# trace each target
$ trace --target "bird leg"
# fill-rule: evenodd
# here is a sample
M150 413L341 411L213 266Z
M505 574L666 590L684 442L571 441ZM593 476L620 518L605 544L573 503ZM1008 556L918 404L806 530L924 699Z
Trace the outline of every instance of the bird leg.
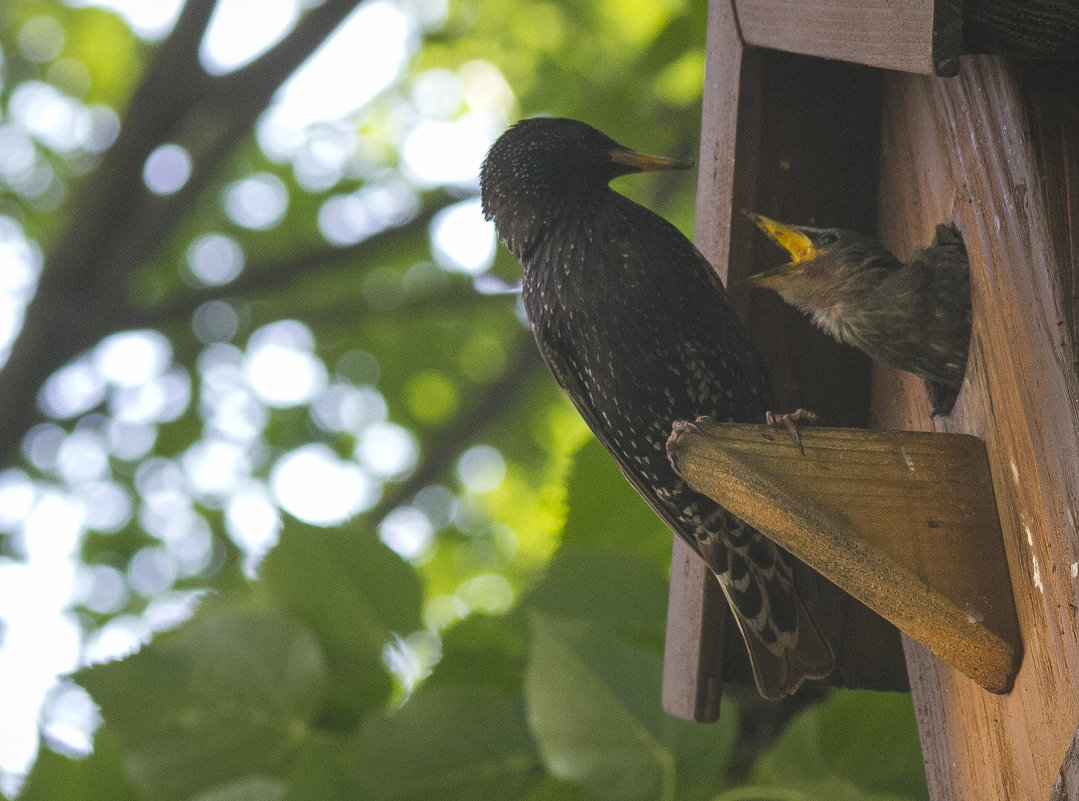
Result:
M819 416L815 412L803 408L799 408L793 412L778 415L771 411L766 411L765 416L767 424L777 427L781 425L785 426L790 433L801 454L805 456L805 452L798 424L812 425L817 423Z

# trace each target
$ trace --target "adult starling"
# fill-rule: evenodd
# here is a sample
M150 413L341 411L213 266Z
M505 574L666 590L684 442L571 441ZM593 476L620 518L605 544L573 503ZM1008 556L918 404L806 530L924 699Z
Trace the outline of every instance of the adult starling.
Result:
M771 289L811 316L814 322L835 339L858 348L877 361L923 377L934 416L950 414L964 380L970 340L972 317L967 254L958 231L952 225L938 225L932 245L915 253L910 263L904 264L871 237L839 229L824 229L781 224L760 215L747 213L757 226L791 255L791 262L746 279L751 285Z
M783 553L769 540L690 487L672 469L664 449L674 421L707 415L720 420L760 421L769 407L772 392L761 362L726 298L725 290L709 263L673 225L609 188L610 180L624 174L689 167L668 159L643 155L623 146L584 123L567 119L531 118L513 125L493 144L482 167L480 183L485 217L494 221L499 238L523 265L523 301L536 341L551 372L626 477L662 519L703 558L720 582L748 647L757 687L766 699L794 693L805 678L826 676L835 666L832 650L793 588L791 571Z

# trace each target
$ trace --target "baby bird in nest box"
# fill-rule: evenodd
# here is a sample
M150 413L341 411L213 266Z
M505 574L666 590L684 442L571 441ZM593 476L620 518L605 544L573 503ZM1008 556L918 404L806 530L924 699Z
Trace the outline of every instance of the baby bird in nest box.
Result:
M876 361L923 377L934 416L950 414L961 388L966 369L972 324L968 259L962 239L953 225L938 225L934 241L904 264L872 237L836 228L817 228L784 224L758 214L745 212L753 222L792 257L788 263L745 279L752 286L774 290L786 301L810 315L815 324L837 340L860 349Z

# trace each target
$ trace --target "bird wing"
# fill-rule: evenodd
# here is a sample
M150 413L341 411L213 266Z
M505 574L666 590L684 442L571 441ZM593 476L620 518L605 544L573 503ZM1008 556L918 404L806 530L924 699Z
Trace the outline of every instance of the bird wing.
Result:
M795 692L806 678L820 678L831 673L835 665L834 652L820 628L794 590L791 568L776 545L714 502L689 488L675 473L673 498L664 499L610 435L610 421L603 421L572 346L557 336L536 336L540 351L555 377L594 434L613 457L621 473L660 518L705 561L721 585L748 650L756 683L763 698L778 699ZM692 516L701 515L696 537L689 531L686 518L676 512L688 502L693 506Z

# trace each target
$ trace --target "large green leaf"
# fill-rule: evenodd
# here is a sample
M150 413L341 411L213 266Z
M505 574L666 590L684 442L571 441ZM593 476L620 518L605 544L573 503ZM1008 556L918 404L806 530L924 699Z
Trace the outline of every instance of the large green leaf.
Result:
M548 770L558 777L584 785L601 798L619 801L674 798L676 779L675 756L664 741L665 724L658 704L660 663L658 654L611 638L601 628L575 621L565 621L536 612L531 615L533 633L525 685L529 719Z
M336 530L309 527L289 518L284 526L278 545L264 558L257 588L310 627L325 651L331 683L330 715L343 717L325 724L348 730L354 723L354 715L386 702L392 686L381 657L384 648L394 632L404 635L421 628L421 588L414 569L359 524Z
M521 692L523 666L525 661L526 634L521 615L495 616L476 613L471 615L444 632L442 636L442 658L427 682L427 686L444 684L465 685L493 688L515 695Z
M343 737L315 732L307 740L294 760L283 801L354 801L361 796L353 765L354 761L347 740Z
M923 763L910 696L906 694L862 691L837 691L824 703L803 712L789 727L777 743L757 763L752 776L757 783L803 789L811 799L854 798L888 798L923 799L928 798ZM840 787L847 787L849 791L839 792Z
M658 566L626 549L573 547L564 545L552 560L544 577L522 602L526 607L539 610L552 617L588 619L608 632L647 646L657 651L662 648L665 630L668 587L668 581Z
M264 776L252 775L230 782L200 793L192 797L189 801L283 801L286 788L282 781Z
M68 801L137 801L139 796L123 771L121 749L115 732L106 726L95 735L93 752L84 758L72 759L59 755L42 744L37 758L18 796L19 801L54 801L59 798Z
M667 716L660 709L661 652L639 646L597 624L558 618L534 610L531 614L532 638L525 681L525 693L530 724L548 770L561 779L582 785L597 797L611 801L634 801L638 799L707 799L725 785L724 768L735 732L735 715L727 715L714 725L694 724Z
M317 641L309 631L288 618L269 610L227 605L202 609L191 621L126 659L81 670L75 677L101 707L105 730L115 731L122 745L124 769L132 782L144 795L156 799L184 799L197 791L252 774L280 772L289 756L305 735L314 714L321 707L326 688L325 661Z
M525 797L543 775L541 763L528 732L519 700L493 689L443 686L422 688L399 709L366 723L355 738L354 765L358 781L365 793L360 797L390 801L478 801L489 799L508 801Z

